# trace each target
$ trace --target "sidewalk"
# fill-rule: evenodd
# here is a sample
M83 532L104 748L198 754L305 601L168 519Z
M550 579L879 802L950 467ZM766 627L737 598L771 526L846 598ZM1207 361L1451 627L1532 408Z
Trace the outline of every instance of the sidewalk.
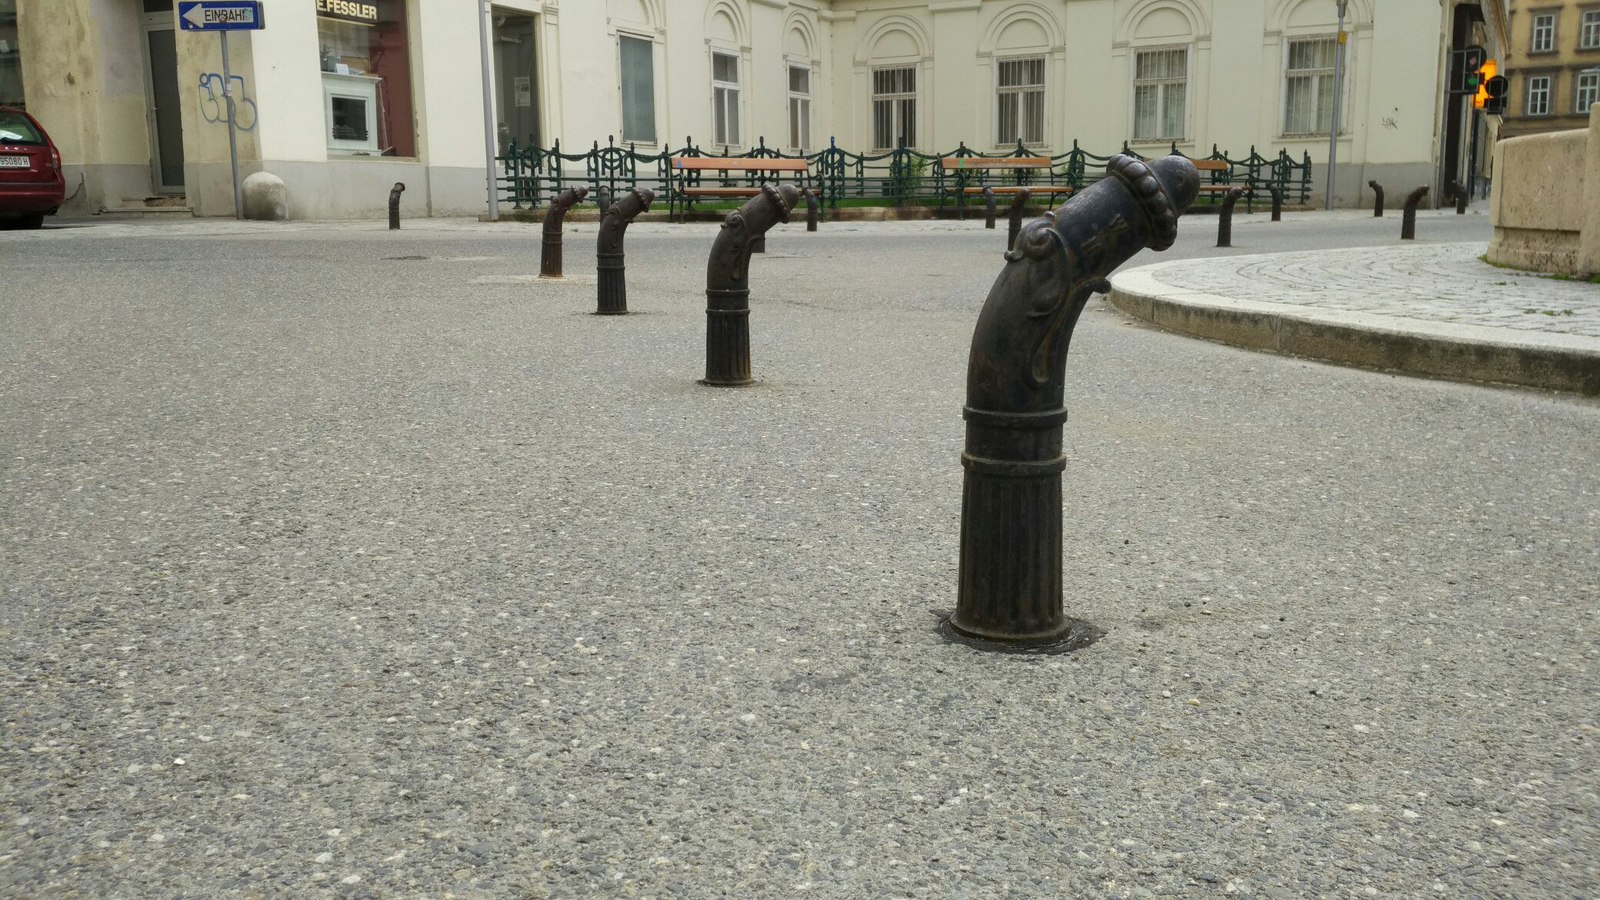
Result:
M1111 302L1121 310L1164 328L1240 346L1420 375L1600 394L1600 285L1493 267L1479 259L1485 247L1475 242L1266 254L1168 262L1122 272L1112 277Z

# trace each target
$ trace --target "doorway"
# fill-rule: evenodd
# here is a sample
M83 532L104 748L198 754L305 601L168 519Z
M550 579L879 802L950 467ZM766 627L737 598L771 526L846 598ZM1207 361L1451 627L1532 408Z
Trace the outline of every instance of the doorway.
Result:
M502 156L513 141L519 146L542 146L539 122L539 109L534 16L494 10L494 59L496 86L497 145Z
M143 30L149 126L151 135L152 179L156 192L166 194L183 194L185 190L184 161L184 145L179 95L177 54L172 5L168 0L144 0Z

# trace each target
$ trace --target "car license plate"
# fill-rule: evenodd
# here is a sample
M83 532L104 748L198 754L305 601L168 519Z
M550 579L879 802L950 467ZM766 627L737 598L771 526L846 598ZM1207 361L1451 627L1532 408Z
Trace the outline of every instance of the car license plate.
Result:
M30 157L26 156L0 155L0 168L15 169L25 169L31 167Z

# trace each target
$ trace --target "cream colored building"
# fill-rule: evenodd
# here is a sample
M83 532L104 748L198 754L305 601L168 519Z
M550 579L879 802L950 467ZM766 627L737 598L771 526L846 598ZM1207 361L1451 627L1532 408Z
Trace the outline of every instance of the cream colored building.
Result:
M886 149L901 141L926 152L1030 146L1058 154L1078 145L1102 155L1128 143L1139 152L1248 153L1310 155L1321 178L1337 109L1338 201L1357 204L1368 178L1391 187L1441 183L1446 157L1461 171L1466 130L1449 131L1452 104L1444 94L1451 47L1484 38L1480 4L1445 0L1347 0L1344 43L1336 39L1336 0L500 0L492 5L494 141L582 148L614 138L653 152L692 140L707 150L765 145L785 150ZM406 214L476 214L486 207L484 100L476 0L265 0L266 28L228 38L240 113L242 170L274 172L288 184L290 218L381 216L392 182L406 182ZM219 35L176 30L175 0L0 0L0 30L13 4L25 103L60 143L81 209L119 208L171 194L201 216L233 214ZM1334 97L1334 62L1342 53L1343 89Z

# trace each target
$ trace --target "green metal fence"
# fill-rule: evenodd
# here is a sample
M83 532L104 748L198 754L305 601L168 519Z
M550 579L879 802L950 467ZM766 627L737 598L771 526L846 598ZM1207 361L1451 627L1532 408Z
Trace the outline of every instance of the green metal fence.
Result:
M825 209L857 205L960 205L970 202L968 188L1041 185L1080 189L1101 177L1112 154L1100 155L1083 150L1075 140L1071 149L1058 155L1047 155L1021 145L1005 154L982 154L962 144L951 152L930 154L904 147L877 153L855 153L833 146L813 154L785 154L766 146L763 138L751 150L738 154L708 154L687 138L682 147L653 154L639 152L634 145L618 146L612 139L577 153L564 152L558 140L551 148L512 145L497 159L502 170L498 178L502 200L514 208L535 209L567 187L586 186L593 192L605 188L613 194L635 188L649 188L677 216L694 207L694 198L683 193L684 188L707 186L751 186L767 180L795 181L794 173L706 172L674 172L670 161L676 157L805 159L807 164L803 187L817 190ZM1296 162L1281 148L1276 157L1265 157L1252 146L1244 157L1232 157L1215 146L1207 159L1226 161L1227 169L1203 174L1209 182L1241 185L1251 199L1263 199L1276 187L1285 203L1307 203L1311 189L1311 161L1308 153ZM1008 157L1049 158L1051 166L1026 169L982 169L946 168L941 159ZM1146 159L1125 144L1119 153ZM1181 155L1174 144L1170 153Z

